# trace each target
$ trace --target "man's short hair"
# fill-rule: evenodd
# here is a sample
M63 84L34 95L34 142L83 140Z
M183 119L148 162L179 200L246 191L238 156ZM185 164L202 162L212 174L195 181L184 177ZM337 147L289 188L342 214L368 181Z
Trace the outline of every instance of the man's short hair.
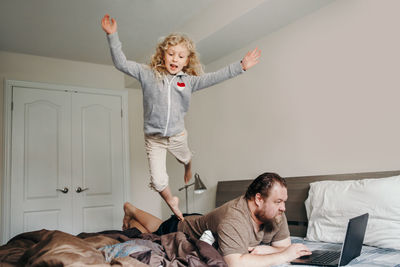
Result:
M267 198L269 194L270 190L275 183L277 183L286 188L287 188L286 180L278 175L279 174L266 172L258 176L249 186L244 197L248 200L252 199L258 193L259 193L265 198Z

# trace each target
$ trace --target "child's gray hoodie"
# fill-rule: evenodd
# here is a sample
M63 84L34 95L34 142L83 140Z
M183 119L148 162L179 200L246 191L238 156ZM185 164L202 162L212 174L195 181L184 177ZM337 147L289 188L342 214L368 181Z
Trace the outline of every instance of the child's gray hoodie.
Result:
M236 76L244 72L239 61L212 73L207 73L200 76L195 76L189 75L181 71L175 75L166 75L162 80L158 79L152 69L148 66L132 61L127 60L121 48L122 46L117 32L107 36L114 64L117 69L137 79L141 84L143 92L144 126L144 133L150 135L155 134L159 134L163 136L172 136L184 131L184 117L189 108L191 93L200 90Z

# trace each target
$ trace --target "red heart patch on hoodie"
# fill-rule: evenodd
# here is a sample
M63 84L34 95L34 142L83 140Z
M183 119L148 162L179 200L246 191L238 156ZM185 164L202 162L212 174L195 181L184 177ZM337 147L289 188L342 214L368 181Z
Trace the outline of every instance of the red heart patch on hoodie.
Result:
M183 83L177 82L177 86L180 87L185 87L185 83L181 82Z

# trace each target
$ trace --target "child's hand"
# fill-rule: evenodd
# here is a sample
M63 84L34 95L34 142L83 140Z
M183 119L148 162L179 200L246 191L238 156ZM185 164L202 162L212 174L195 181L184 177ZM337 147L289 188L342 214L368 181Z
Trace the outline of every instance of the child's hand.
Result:
M258 63L261 55L261 50L260 50L257 48L256 47L253 51L249 51L245 56L241 62L242 67L245 71L249 69Z
M111 18L111 23L110 20L110 16L107 14L102 18L101 23L102 28L107 34L111 34L116 32L117 30L117 24L114 18Z

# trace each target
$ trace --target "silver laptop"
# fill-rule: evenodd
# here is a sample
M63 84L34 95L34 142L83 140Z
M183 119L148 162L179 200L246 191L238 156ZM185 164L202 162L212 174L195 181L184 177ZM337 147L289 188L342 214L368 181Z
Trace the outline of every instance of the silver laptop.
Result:
M346 234L342 247L341 251L321 250L316 250L312 251L312 255L304 256L292 261L291 264L296 265L305 265L328 266L345 266L352 260L360 255L364 238L369 215L368 213L367 213L351 219L348 222Z

